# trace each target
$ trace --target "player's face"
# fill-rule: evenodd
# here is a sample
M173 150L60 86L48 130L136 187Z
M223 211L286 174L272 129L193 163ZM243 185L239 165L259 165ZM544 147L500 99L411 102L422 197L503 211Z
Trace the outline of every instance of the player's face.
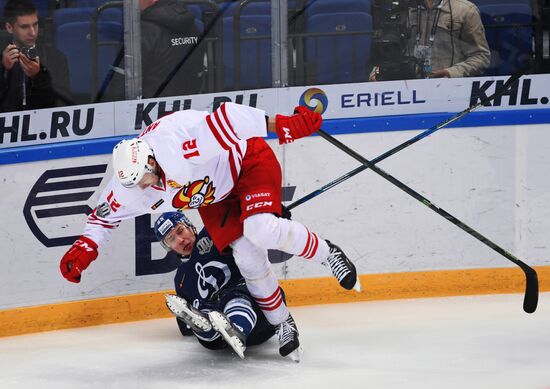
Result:
M195 242L195 234L193 230L189 227L184 224L180 223L174 228L170 232L164 239L164 243L174 251L179 254L185 256L190 255L193 249Z
M137 185L142 189L145 189L153 185L159 185L161 177L160 168L158 164L155 159L150 157L148 162L152 167L154 172L152 173L146 172Z
M5 27L7 31L13 35L13 39L16 44L31 47L35 45L38 35L38 18L36 13L33 14L20 16L19 15L16 19L15 23L6 23Z
M156 185L159 183L159 178L156 174L147 172L144 175L138 183L137 185L142 189L145 189L149 187L149 186Z

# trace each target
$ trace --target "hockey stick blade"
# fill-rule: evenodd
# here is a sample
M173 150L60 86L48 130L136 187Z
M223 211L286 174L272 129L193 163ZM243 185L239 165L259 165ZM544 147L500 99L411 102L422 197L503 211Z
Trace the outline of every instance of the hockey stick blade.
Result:
M524 270L526 277L526 288L523 307L524 311L528 313L534 313L537 309L539 293L539 288L538 277L536 271L532 268L526 265L526 268L521 268Z
M394 177L389 174L365 158L324 131L319 129L318 134L329 142L366 166L383 178L396 186L435 212L500 254L521 268L525 274L526 282L523 307L525 312L532 313L536 310L538 302L539 287L537 274L535 270L466 224L444 210L438 207L425 197Z
M509 89L511 85L518 81L524 74L526 69L518 71L508 78L502 86L491 95L482 99L478 102L469 106L468 108L435 125L386 152L371 160L371 164L376 164L382 161L409 146L456 121L475 110L487 104L491 101L505 93ZM368 165L363 165L330 182L322 187L306 195L286 207L290 210L304 203L361 172L369 168Z

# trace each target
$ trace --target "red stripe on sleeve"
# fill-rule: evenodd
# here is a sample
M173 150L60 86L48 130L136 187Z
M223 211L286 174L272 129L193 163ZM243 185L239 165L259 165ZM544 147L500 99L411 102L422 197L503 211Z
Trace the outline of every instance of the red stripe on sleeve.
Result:
M217 111L212 115L214 115L216 122L223 133L228 140L234 145L236 145L240 139L234 134L234 132L229 133L226 127L223 123L218 113L218 111Z
M221 105L220 110L229 128L237 139L240 140L233 128L233 127L228 117L226 112L225 103Z
M206 120L209 127L214 136L220 145L224 150L229 150L229 145L227 145L220 135L218 130L215 126L213 122L212 123L211 115L207 116L206 115Z
M238 177L237 168L235 162L234 154L233 153L233 149L229 149L229 160L230 168L234 185L236 185Z

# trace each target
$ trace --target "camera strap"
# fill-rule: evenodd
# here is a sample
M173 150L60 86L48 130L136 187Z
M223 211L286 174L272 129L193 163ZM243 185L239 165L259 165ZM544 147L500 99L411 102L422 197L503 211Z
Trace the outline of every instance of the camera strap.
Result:
M27 99L26 80L27 78L24 72L22 71L23 72L22 83L21 88L22 86L22 104L23 108L26 108L27 104Z
M429 40L429 46L432 47L435 39L435 35L437 31L437 27L443 3L443 0L441 0L436 8L434 19L430 33ZM423 6L419 3L417 6L417 26L416 41L416 45L419 46L421 38L421 13Z

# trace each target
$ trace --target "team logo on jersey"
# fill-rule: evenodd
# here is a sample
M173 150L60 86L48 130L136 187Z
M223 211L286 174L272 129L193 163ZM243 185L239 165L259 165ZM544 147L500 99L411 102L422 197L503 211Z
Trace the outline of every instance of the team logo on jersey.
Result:
M198 276L197 284L197 288L202 299L209 297L209 290L213 293L224 287L229 281L231 277L231 272L229 268L226 264L216 261L211 261L203 265L199 263L195 263L195 270ZM213 276L213 274L220 274L223 273L223 279L219 279ZM221 273L218 271L221 270Z
M213 246L213 242L210 238L206 237L202 237L196 244L199 254L203 255L206 254L210 252Z
M199 180L192 182L188 182L173 198L172 204L175 208L183 210L186 209L195 209L211 203L215 200L215 188L207 175L203 180Z
M182 185L173 180L169 179L167 182L167 185L172 188L174 189L181 188L182 186Z

